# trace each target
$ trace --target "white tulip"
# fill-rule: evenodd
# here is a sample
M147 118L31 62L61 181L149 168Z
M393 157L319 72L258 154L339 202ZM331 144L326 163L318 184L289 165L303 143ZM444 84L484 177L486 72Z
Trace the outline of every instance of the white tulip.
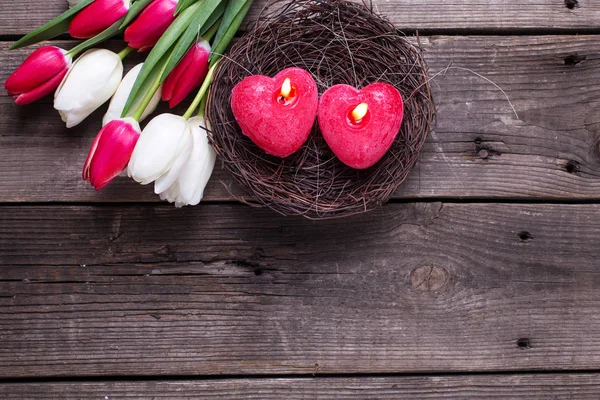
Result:
M54 101L54 107L60 114L62 119L69 128L77 125L104 103L115 93L123 75L123 66L121 60L117 54L105 49L92 49L87 51L78 58L63 79L55 94Z
M82 2L84 0L67 0L69 5L69 7L73 7L78 4Z
M203 196L204 190L213 171L216 159L216 154L209 142L205 122L203 117L195 117L188 120L192 130L193 144L191 155L181 170L177 179L169 188L162 192L159 192L162 200L167 200L172 203L177 207L181 207L187 205L197 205L201 200Z
M128 167L128 175L138 182L144 185L156 181L155 191L159 193L171 186L178 176L181 169L189 157L192 149L192 137L191 128L186 119L181 116L170 114L161 114L151 120L142 132L131 157Z
M103 118L103 126L112 120L121 118L121 114L134 84L142 68L143 64L142 62L131 69L125 76L119 85L116 92L112 98L107 111ZM142 114L139 123L155 110L161 99L161 95L162 85L161 85ZM133 114L140 104L141 99L130 107L131 112L128 114Z

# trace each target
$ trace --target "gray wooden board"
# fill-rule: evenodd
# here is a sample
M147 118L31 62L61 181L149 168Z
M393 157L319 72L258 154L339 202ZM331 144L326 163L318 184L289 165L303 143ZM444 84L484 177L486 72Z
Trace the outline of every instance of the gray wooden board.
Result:
M600 246L600 205L445 204L425 203L389 204L370 214L344 219L315 222L300 218L284 218L272 212L239 205L220 204L177 210L168 205L78 206L3 206L0 210L0 377L169 375L387 373L596 369L600 362Z
M489 0L482 2L474 2L470 0L402 0L396 1L372 0L373 8L388 18L401 29L410 31L419 30L429 30L455 32L459 30L472 30L498 32L514 30L522 31L557 30L578 32L588 30L597 30L600 25L600 4L593 0L578 0L576 7L568 8L563 0ZM67 0L47 0L43 2L0 0L0 7L4 10L9 10L0 15L0 35L25 34L52 19L67 9ZM267 2L266 0L255 0L247 20L254 21Z
M599 199L600 193L600 36L452 37L451 36L420 37L430 68L438 111L437 127L430 135L417 165L405 183L395 194L394 198L429 198L433 197ZM125 177L119 178L103 191L96 193L81 178L81 169L94 135L99 128L103 108L78 127L68 131L52 107L50 97L27 107L16 107L1 89L0 97L0 202L88 201L92 202L159 201L150 187L142 187ZM242 193L224 170L217 168L206 192L207 200L226 200ZM0 80L4 80L25 56L26 51L7 52L5 41L0 48L0 61L4 67L0 72ZM516 117L503 93L486 79L490 79L505 91L518 113ZM586 60L567 66L574 54ZM131 64L139 62L140 58L132 57ZM452 68L440 74L448 65ZM183 105L176 112L185 110Z
M280 400L284 398L291 400L371 399L392 400L405 399L409 400L432 399L466 400L470 399L537 400L597 399L600 392L600 378L598 374L586 374L577 373L544 375L536 374L510 375L444 376L364 378L321 378L239 379L207 380L112 382L73 382L0 384L0 399L59 399L63 400L86 399L207 399L250 400Z

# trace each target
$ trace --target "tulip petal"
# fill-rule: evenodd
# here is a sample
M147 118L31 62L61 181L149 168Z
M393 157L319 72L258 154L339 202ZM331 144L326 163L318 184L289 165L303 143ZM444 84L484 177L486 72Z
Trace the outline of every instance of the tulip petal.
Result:
M143 130L137 145L132 155L128 168L128 175L141 184L147 184L154 181L163 174L167 172L184 149L188 146L191 139L191 131L187 122L183 117L172 114L161 114L152 119Z
M129 46L143 51L148 49L155 45L159 39L175 19L174 12L177 4L177 0L154 0L151 4L147 6L141 14L137 18L125 31L124 37Z
M170 187L177 179L181 170L188 160L192 151L192 141L190 137L186 137L187 141L187 145L183 149L179 155L174 161L172 165L167 172L162 175L156 179L155 184L155 193L158 194L164 191Z
M64 70L48 81L34 89L28 92L23 93L15 97L15 104L19 106L29 104L53 92L60 84L65 75L67 74L68 70L64 68Z
M111 97L115 92L121 80L123 72L123 64L116 53L103 49L93 49L87 51L79 58L75 62L55 93L54 106L57 110L69 128L78 124Z
M179 182L181 197L187 199L193 199L205 162L207 156L209 151L208 147L210 146L207 141L206 130L200 126L200 118L195 117L188 121L192 127L192 133L194 141L192 154L188 162L185 166L180 175Z
M104 30L121 18L126 14L130 6L130 0L96 0L86 7L74 17L69 26L69 32L72 37L80 39L89 38L96 35Z
M172 72L168 75L163 84L162 99L164 101L168 101L172 98L175 87L180 76L183 74L184 70L179 66L186 62L186 57L180 62L180 64L175 67Z
M93 143L91 148L83 170L83 178L88 181L98 190L104 187L125 169L140 135L140 128L138 123L132 118L123 118L125 119L114 120L101 129Z
M160 196L161 200L166 200L171 203L176 202L178 197L179 191L179 189L177 181L174 184L165 191L161 193L159 193L159 198Z
M90 180L90 166L92 158L93 158L97 148L98 144L99 141L102 135L105 130L103 127L96 136L93 142L85 162L84 167L82 173L82 179L85 180Z
M17 96L32 91L52 80L52 84L46 85L44 93L37 98L41 98L57 87L58 85L53 86L57 75L61 75L62 79L71 63L71 57L66 55L66 51L54 46L45 46L36 50L28 56L24 62L9 76L5 83L5 87L10 96ZM49 90L46 88L54 86Z
M193 117L188 122L192 128L193 144L193 150L188 161L182 169L176 182L178 192L175 196L171 196L177 207L188 205L197 205L202 198L205 187L212 173L216 158L216 154L208 141L207 133L205 128L204 119L201 117Z
M210 54L210 45L204 39L192 46L192 47L167 78L165 82L165 91L163 94L163 100L169 100L169 107L172 108L182 102L195 88L199 86L206 76L208 71L208 61Z
M171 162L171 163L167 170L155 180L155 193L159 193L167 189L177 178L181 169L189 158L192 148L192 138L190 126L187 126L188 133L182 136Z
M116 92L113 96L111 100L107 111L103 118L103 125L105 125L112 120L121 118L122 112L125 104L137 77L142 68L143 63L141 63L132 68L125 76L119 85ZM143 120L156 109L160 101L161 91L161 86L159 88L144 111L140 119L140 123ZM140 106L141 99L132 106L132 110L136 110Z

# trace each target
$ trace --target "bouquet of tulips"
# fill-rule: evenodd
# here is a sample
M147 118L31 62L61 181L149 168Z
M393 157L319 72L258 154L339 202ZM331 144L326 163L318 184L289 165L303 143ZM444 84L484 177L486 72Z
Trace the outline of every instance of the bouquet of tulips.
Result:
M87 39L68 51L51 45L40 47L28 56L21 66L5 81L5 88L18 105L28 104L54 92L54 107L69 128L75 126L110 99L110 103L102 122L103 126L94 140L83 168L83 177L98 191L126 169L130 177L142 184L155 183L155 193L178 206L199 204L217 158L208 141L206 124L203 116L204 100L214 69L244 18L251 4L251 0L68 0L71 8L55 19L20 39L10 49L15 49L53 38L67 31L73 38ZM161 98L173 108L194 91L200 87L190 106L182 116L167 113L156 116L141 130L139 123L154 111ZM145 62L135 66L123 78L123 59L134 50L148 53ZM127 45L119 54L95 46L118 34L122 34Z

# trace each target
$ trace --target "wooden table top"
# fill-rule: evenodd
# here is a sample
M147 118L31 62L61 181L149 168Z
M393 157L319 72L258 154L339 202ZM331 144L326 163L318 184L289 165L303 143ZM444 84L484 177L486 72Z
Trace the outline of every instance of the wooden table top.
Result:
M599 398L600 381L600 3L593 0L373 0L373 6L421 45L431 72L438 122L426 143L418 163L390 203L369 214L339 220L317 221L283 216L236 202L233 196L243 194L223 169L217 168L201 206L179 209L160 201L149 188L122 177L98 194L80 179L80 171L106 106L78 127L67 131L48 98L23 108L15 106L2 87L0 101L0 398L120 399L125 398L326 399L452 399L515 398L542 399ZM26 1L0 0L0 77L3 82L31 50L6 51L11 42L66 9L66 0ZM254 21L265 1L256 1L247 20ZM73 46L70 40L59 40L60 46ZM117 40L108 46L123 47Z

